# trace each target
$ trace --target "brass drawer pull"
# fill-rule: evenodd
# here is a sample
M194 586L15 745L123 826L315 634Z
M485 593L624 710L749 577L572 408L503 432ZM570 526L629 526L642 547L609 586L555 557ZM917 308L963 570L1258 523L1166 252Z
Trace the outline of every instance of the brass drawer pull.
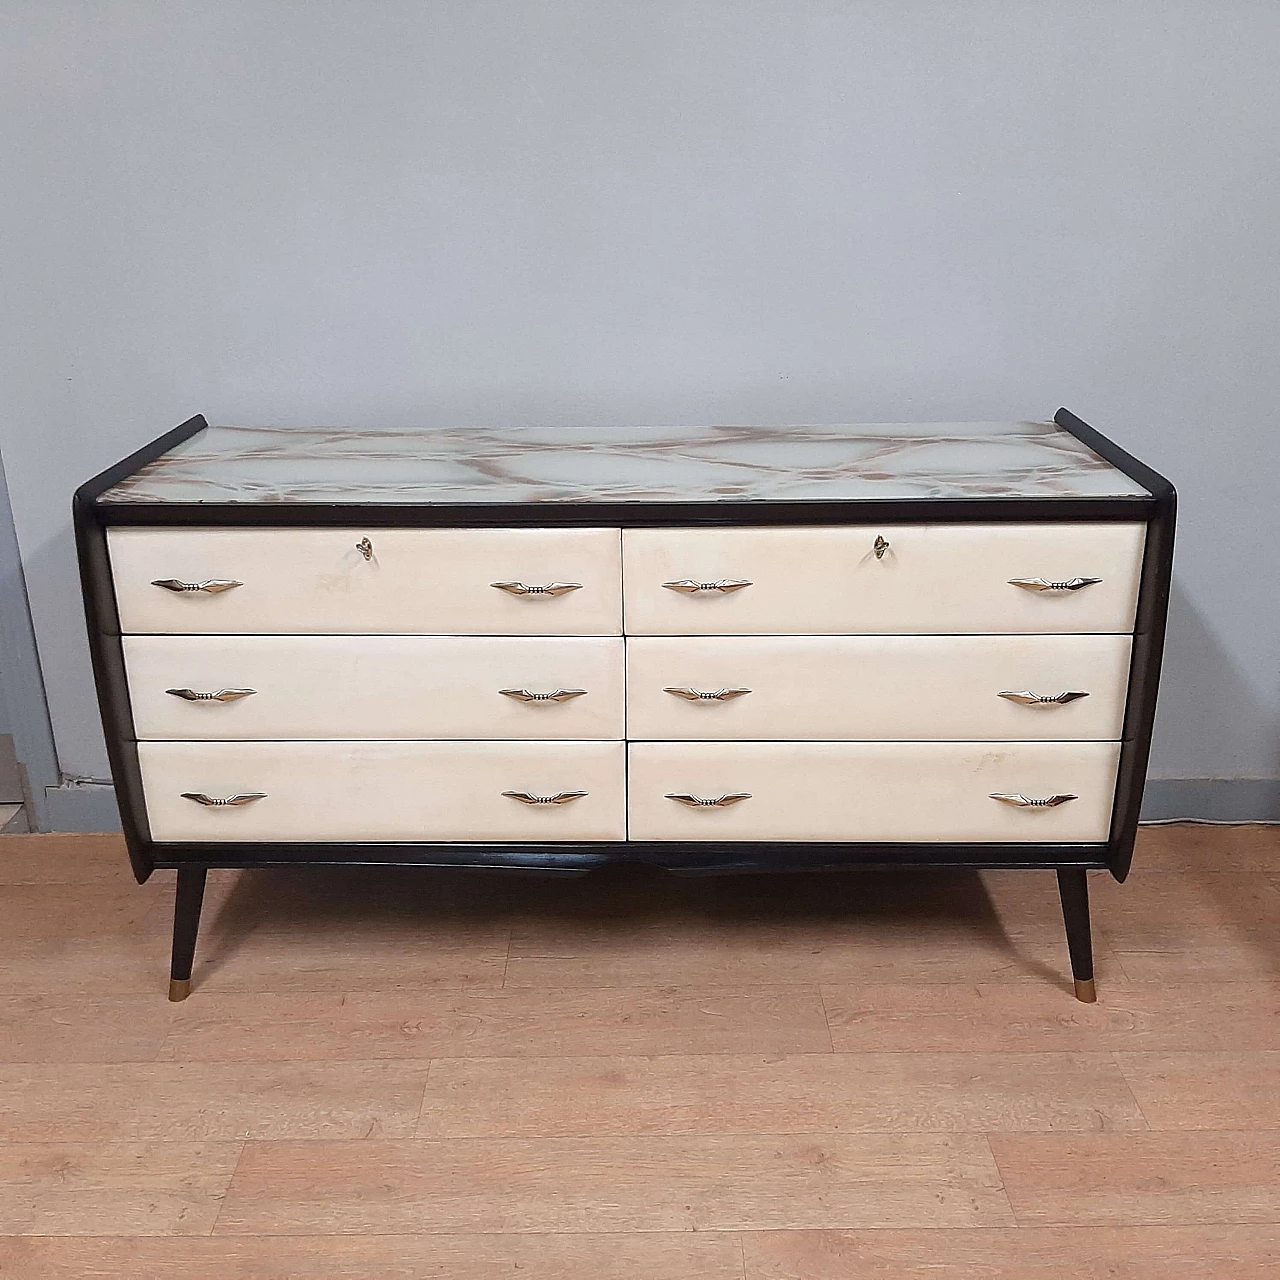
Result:
M360 542L356 544L356 549L362 556L366 562L372 561L374 554L374 548L370 540L367 536L362 538Z
M877 535L873 547L873 552L877 560L882 560L885 554L890 548L890 543L881 535Z
M721 688L715 691L701 691L686 687L665 687L663 691L691 702L721 702L733 700L751 693L751 689L743 688Z
M243 585L240 581L213 579L195 583L184 582L177 579L152 580L152 584L175 593L190 593L201 592L211 594L216 594L228 591Z
M665 797L692 808L727 807L734 805L744 800L751 798L751 793L728 793L715 798L705 798L685 793L666 793Z
M559 805L569 803L589 794L584 791L566 791L547 796L540 796L527 791L502 791L502 795L527 805Z
M525 703L562 703L584 695L588 692L581 689L558 689L552 692L540 693L532 692L526 689L507 688L499 690L500 694Z
M1055 794L1042 799L1030 798L1024 795L1018 794L991 793L990 798L1018 807L1052 808L1077 799L1077 796L1070 794Z
M497 582L489 584L493 587L515 596L560 596L582 588L582 584L574 583L553 582L545 585L530 585L517 581Z
M203 793L181 793L183 797L203 806L212 807L237 807L249 804L266 797L266 793L240 793L224 798L215 798Z
M225 688L212 692L198 692L188 688L173 688L165 690L167 694L193 702L212 702L229 703L255 694L256 690L249 688Z
M713 582L700 582L690 579L662 583L663 588L686 594L717 592L726 594L738 591L753 584L748 580L734 580L724 579Z
M1085 587L1101 582L1102 578L1092 577L1076 577L1062 581L1050 581L1038 576L1031 578L1017 578L1008 580L1010 584L1031 591L1039 592L1052 591L1077 591Z
M1089 696L1087 692L1075 690L1071 691L1065 691L1057 695L1038 695L1030 691L1002 691L997 696L1021 705L1030 706L1065 705L1069 703Z

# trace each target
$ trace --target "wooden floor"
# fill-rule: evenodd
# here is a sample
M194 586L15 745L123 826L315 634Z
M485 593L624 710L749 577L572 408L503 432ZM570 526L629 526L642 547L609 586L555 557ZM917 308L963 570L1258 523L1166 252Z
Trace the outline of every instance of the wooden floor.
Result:
M9 836L0 849L0 1276L272 1280L289 1277L485 1280L850 1280L854 1278L1216 1280L1280 1276L1280 830L1188 827L1145 829L1130 883L1092 876L1100 1003L1074 1002L1052 873L881 873L691 881L631 869L557 882L397 870L213 872L190 1001L165 1001L172 874L135 886L116 837Z

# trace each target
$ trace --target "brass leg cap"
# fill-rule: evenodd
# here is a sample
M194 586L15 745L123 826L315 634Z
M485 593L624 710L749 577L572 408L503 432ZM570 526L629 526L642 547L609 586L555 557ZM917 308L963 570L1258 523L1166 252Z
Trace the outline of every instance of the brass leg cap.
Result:
M1097 1001L1096 989L1094 979L1084 980L1076 979L1074 983L1076 997L1080 1002L1093 1003Z
M169 987L169 1000L175 1002L185 1000L191 993L191 979L187 979L171 979Z

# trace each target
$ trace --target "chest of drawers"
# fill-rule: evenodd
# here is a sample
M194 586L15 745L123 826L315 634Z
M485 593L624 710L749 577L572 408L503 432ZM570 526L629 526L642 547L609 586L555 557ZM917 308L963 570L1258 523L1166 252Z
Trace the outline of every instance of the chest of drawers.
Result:
M126 837L137 878L171 867L180 877L170 995L186 996L207 869L314 862L509 867L575 874L623 858L690 873L838 867L849 863L1056 869L1078 995L1092 998L1086 870L1129 871L1154 711L1172 552L1175 495L1169 483L1064 410L1053 422L948 426L357 432L220 428L194 418L82 487L73 504L95 672Z

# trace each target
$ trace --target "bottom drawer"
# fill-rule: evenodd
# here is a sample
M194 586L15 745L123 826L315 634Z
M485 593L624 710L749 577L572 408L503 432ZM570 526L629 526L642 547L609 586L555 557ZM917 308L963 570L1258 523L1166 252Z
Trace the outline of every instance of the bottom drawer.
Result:
M773 743L654 742L629 745L629 833L632 840L725 840L997 842L1103 842L1108 836L1119 751L1119 743L827 742ZM1077 797L1056 806L1023 807L991 798L992 792L1038 799L1060 794ZM747 798L721 805L691 804L670 798L676 794L708 801L737 794Z
M625 837L624 745L620 742L145 742L137 744L152 838L158 841L541 841L621 839ZM525 792L531 799L578 791L586 794L562 803L525 803L502 794L507 791ZM263 793L242 805L207 805L182 795L194 792L216 800Z

